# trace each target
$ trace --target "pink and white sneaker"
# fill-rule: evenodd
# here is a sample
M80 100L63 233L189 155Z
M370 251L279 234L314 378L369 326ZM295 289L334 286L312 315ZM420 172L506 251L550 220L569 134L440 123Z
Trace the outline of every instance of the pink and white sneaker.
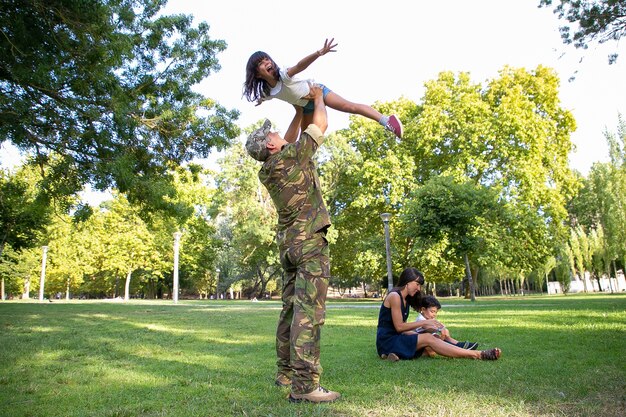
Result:
M403 126L401 122L397 116L395 115L390 115L389 119L385 128L395 134L398 138L402 138L403 132Z

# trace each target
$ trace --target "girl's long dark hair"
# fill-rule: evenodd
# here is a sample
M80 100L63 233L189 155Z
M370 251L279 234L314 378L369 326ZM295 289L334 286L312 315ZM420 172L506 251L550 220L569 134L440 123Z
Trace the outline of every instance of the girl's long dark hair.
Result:
M269 84L264 80L257 77L257 67L261 60L268 58L276 70L277 77L279 75L280 69L268 54L261 51L257 51L252 54L249 59L246 66L246 78L243 87L243 96L250 102L255 102L269 95L271 88Z
M399 291L410 282L417 281L420 285L424 285L425 279L424 274L415 268L409 267L404 269L399 278L398 285L390 291ZM407 296L406 299L407 303L416 311L420 310L421 291L419 291L413 296Z

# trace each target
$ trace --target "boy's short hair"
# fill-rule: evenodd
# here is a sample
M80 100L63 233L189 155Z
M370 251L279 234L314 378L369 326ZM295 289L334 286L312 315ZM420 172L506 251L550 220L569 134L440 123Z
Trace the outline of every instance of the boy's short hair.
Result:
M427 295L422 297L421 296L420 304L420 308L425 308L436 307L438 310L441 309L441 305L437 298L431 295Z

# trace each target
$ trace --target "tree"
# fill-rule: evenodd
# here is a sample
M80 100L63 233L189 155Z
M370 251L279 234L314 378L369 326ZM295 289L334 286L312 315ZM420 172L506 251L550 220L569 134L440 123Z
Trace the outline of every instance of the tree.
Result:
M0 13L0 137L9 140L22 151L32 153L40 166L47 166L55 154L61 159L46 173L49 183L67 185L56 192L74 194L87 182L100 191L112 187L128 195L130 201L145 203L157 208L172 208L169 198L175 193L169 168L196 157L206 157L213 148L224 149L240 131L233 122L238 116L237 110L227 110L216 102L193 91L193 86L220 68L216 55L226 49L226 42L209 38L209 25L203 22L192 28L192 17L183 15L167 16L159 13L166 0L105 0L83 1L48 0L6 0Z
M617 134L607 130L604 134L609 147L610 163L594 163L587 177L583 181L583 186L578 195L569 202L568 208L574 224L579 224L590 230L597 230L602 229L605 244L604 255L610 262L621 258L626 265L626 211L626 164L626 123L620 114Z
M214 203L219 207L220 213L218 218L219 236L224 240L217 261L220 270L220 277L225 289L232 283L239 281L245 282L251 296L262 296L269 281L278 278L281 271L275 239L277 215L273 204L267 192L258 179L259 163L249 157L240 143L231 147L221 162L221 171L217 176L217 190Z
M501 201L506 201L510 220L507 225L515 239L505 240L508 244L499 251L492 251L493 258L483 264L515 266L516 275L523 276L540 267L564 232L563 225L567 215L565 203L577 188L576 178L568 167L568 155L572 147L570 135L576 126L572 114L560 106L558 95L559 79L552 69L540 66L533 71L506 67L500 71L499 77L489 81L485 87L472 83L468 74L462 73L457 76L449 72L442 72L436 80L427 82L423 103L418 109L414 124L408 124L407 131L419 139L405 150L414 154L415 178L419 183L439 175L452 176L462 183L466 178L484 186L498 188Z
M557 247L557 264L555 270L556 277L558 282L560 283L565 294L567 294L569 291L572 279L572 272L573 274L572 264L573 264L571 251L567 243L563 243Z
M458 259L464 264L466 279L469 285L471 301L475 301L475 286L469 261L470 257L480 257L481 253L488 251L501 236L502 216L502 207L498 201L498 193L496 189L476 185L469 181L458 183L452 177L434 177L416 190L407 203L403 221L405 226L404 232L408 236L414 236L423 240L426 247L446 240L446 252Z
M0 170L0 257L2 254L5 244L9 244L16 251L30 247L35 244L40 234L48 223L52 212L48 196L38 187L37 176L32 167L22 167L16 173L12 174L5 170Z
M559 28L563 42L567 44L573 44L577 48L587 49L589 44L595 41L602 43L609 41L619 41L626 32L626 2L619 0L602 0L598 1L588 0L559 0L559 4L554 7L554 13L558 15L558 19L563 19L569 22ZM539 8L552 6L554 0L540 0ZM610 65L616 61L618 54L614 53L608 56Z
M328 137L319 154L320 177L325 201L331 216L333 226L329 231L328 237L331 244L331 285L341 288L357 286L364 283L376 288L380 287L380 277L386 277L385 241L380 213L387 212L394 214L390 222L392 259L394 271L407 266L408 242L402 240L396 233L402 226L399 222L397 214L403 200L415 186L414 165L411 154L405 151L405 147L410 148L416 142L407 136L401 141L381 129L376 123L364 118L351 117L350 128ZM403 120L410 120L416 104L404 99L390 103L380 103L375 106L383 114L399 114Z
M31 167L26 166L19 169L15 173L11 173L6 170L0 170L0 264L7 262L9 258L2 258L6 245L13 251L20 252L36 245L50 220L53 210L48 196L39 186L36 173ZM4 289L5 281L5 274L2 274L1 285ZM11 259L17 259L14 255Z

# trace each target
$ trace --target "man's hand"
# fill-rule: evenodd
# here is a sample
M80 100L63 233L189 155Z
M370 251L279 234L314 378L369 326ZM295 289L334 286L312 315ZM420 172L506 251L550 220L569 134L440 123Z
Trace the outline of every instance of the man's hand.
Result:
M302 98L309 100L315 100L316 96L319 96L323 94L323 91L321 87L317 84L309 83L309 89L310 87L309 93L305 96Z

